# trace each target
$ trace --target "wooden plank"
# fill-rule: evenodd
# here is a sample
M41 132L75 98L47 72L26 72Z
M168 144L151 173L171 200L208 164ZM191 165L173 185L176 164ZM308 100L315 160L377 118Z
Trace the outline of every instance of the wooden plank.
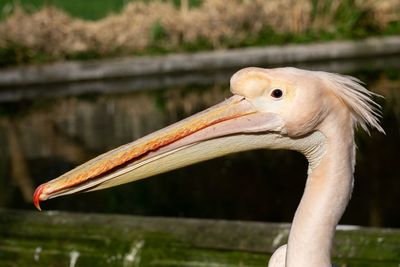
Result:
M278 224L250 222L165 218L113 215L86 214L59 212L40 212L0 210L0 266L211 266L266 266L270 255L277 247L286 242L289 229L289 224ZM334 249L334 262L340 266L400 266L400 230L352 227L340 227L337 232Z
M149 56L96 60L84 62L73 61L33 66L18 67L1 70L0 81L0 88L5 87L72 82L135 77L139 77L174 73L179 74L191 72L211 71L225 69L235 69L247 66L263 66L284 65L302 62L310 62L373 57L400 54L400 36L378 37L373 37L355 41L335 41L307 44L292 44L280 46L254 47L181 54L175 54L163 56Z

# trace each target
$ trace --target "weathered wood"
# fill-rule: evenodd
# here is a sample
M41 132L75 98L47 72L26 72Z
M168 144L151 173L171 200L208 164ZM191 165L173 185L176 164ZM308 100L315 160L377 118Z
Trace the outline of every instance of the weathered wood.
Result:
M271 253L279 246L286 242L289 229L289 224L281 224L211 220L165 218L113 215L86 214L59 212L37 212L0 210L0 266L265 266ZM342 266L400 266L400 230L352 227L338 227L334 249L334 262Z
M88 94L108 94L123 93L137 91L146 91L196 85L203 86L208 86L216 84L228 84L230 78L240 67L249 66L249 65L240 66L209 71L173 73L163 73L151 75L135 76L117 79L112 79L92 80L77 82L66 82L42 84L30 84L15 86L11 84L3 86L1 84L1 78L4 72L0 71L0 103L7 102L13 102L41 98L54 98L66 96L74 96ZM400 69L400 44L399 51L396 55L388 55L384 56L359 58L355 59L351 58L340 59L302 62L283 62L279 64L274 64L262 63L252 66L267 67L275 67L291 65L291 66L311 70L322 70L332 72L347 74L361 71L379 71L387 69Z

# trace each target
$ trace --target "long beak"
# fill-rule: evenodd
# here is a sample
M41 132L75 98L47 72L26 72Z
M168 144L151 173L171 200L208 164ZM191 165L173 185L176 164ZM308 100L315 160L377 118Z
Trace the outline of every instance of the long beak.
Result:
M235 95L221 103L156 132L103 154L50 181L39 186L36 190L33 197L34 205L40 210L40 201L60 196L78 192L98 190L130 182L148 177L202 161L235 152L257 148L257 144L240 144L240 140L235 139L234 137L279 130L282 125L281 118L271 113L260 113L248 100L243 97Z

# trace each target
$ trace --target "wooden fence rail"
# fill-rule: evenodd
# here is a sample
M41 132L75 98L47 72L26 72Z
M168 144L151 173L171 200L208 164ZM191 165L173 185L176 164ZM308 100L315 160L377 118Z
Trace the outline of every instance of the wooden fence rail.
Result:
M70 267L89 266L182 266L199 267L266 266L271 253L282 244L286 243L290 225L284 224L194 219L165 218L113 215L85 214L49 211L43 212L0 210L0 266L66 266ZM339 266L375 266L396 267L400 266L400 230L390 229L366 228L351 226L340 226L337 230L333 254L335 264Z

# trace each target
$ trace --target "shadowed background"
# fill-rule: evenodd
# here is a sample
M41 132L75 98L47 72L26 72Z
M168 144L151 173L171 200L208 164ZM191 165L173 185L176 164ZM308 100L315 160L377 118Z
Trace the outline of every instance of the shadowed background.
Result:
M352 38L356 39L372 35L387 35L399 33L399 3L394 1L230 1L228 5L216 0L198 1L131 1L110 1L82 2L70 1L20 1L21 6L2 0L0 6L2 11L0 25L0 66L7 67L24 64L37 64L68 59L88 59L132 55L149 55L259 45L281 44ZM228 80L210 78L209 85L190 84L175 87L131 89L126 83L123 93L86 94L82 92L73 96L36 97L29 100L0 99L0 208L34 209L31 200L34 187L59 175L103 152L136 139L219 102L230 95ZM51 200L43 204L43 208L76 211L186 217L290 222L303 192L308 162L297 152L260 150L227 156L112 189ZM385 97L376 99L383 107L382 125L387 134L357 132L358 153L353 197L341 223L373 226L400 227L398 153L400 145L400 73L397 67L384 66L387 59L376 59L380 67L361 66L350 74L364 81L369 89ZM326 62L333 65L338 62Z

